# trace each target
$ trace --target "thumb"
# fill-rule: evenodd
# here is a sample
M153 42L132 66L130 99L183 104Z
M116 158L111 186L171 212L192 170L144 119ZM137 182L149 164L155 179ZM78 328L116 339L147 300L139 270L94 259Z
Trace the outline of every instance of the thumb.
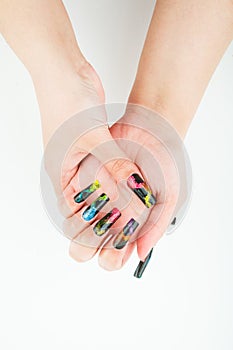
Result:
M115 180L116 182L120 182L121 180L126 179L133 173L140 173L139 169L136 165L128 156L118 145L111 135L109 131L107 137L102 139L100 143L90 151L104 166Z

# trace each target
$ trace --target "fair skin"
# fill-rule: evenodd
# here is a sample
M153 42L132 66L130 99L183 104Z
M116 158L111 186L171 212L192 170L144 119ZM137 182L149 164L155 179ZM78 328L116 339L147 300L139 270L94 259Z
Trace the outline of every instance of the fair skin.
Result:
M229 0L220 1L180 0L175 2L170 0L158 0L153 15L139 64L134 84L129 96L129 102L147 107L161 114L170 122L183 139L184 138L209 81L218 63L233 37L233 3ZM80 111L105 103L104 91L99 77L91 65L87 62L78 45L69 19L61 0L25 0L17 1L0 0L0 31L14 51L24 64L31 75L38 101L41 114L44 143L46 145L56 129L72 116ZM71 242L70 255L78 261L86 261L99 252L99 265L108 270L114 270L123 266L130 256L136 244L139 257L143 260L149 251L154 246L165 231L170 222L173 209L176 203L176 192L172 178L172 165L167 162L162 146L158 144L154 148L145 133L144 139L148 141L154 156L159 159L170 187L170 196L164 204L163 214L158 223L151 228L149 234L144 235L120 251L108 249L104 246L100 249L87 247L76 242ZM117 122L110 130L107 126L104 112L97 122L94 137L90 134L76 145L77 162L70 154L70 161L66 162L63 171L63 190L71 211L71 217L65 219L65 226L77 216L81 208L75 207L72 201L73 196L79 189L75 181L79 171L88 172L90 162L94 159L89 157L80 163L93 147L106 140L114 142L115 154L127 154L127 150L115 143L116 138L138 139L133 128L122 128ZM139 169L143 169L143 159L139 157L132 162L126 155L127 161L112 160L104 167L100 176L103 183L103 191L110 193L112 188L118 189L120 178L125 178L134 172L140 173ZM122 214L122 224L142 210L139 202L134 202ZM90 243L90 227L86 226L82 232L84 242ZM131 117L127 112L123 117L124 122ZM148 181L153 189L154 184ZM147 221L140 223L146 226Z

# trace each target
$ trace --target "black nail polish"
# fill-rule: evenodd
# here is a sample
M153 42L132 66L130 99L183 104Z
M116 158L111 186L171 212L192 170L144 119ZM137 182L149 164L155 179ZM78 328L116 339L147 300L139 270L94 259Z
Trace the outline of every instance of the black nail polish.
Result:
M152 193L152 192L148 184L137 174L133 174L128 178L127 183L129 187L139 198L145 205L145 206L149 208L156 204L156 199Z
M86 209L83 213L82 216L85 221L89 221L97 215L100 210L104 207L109 200L109 197L105 194L103 193L89 206Z
M74 200L76 203L80 203L84 201L94 192L99 188L100 188L100 184L98 180L95 180L93 183L84 189L76 195L75 194Z
M118 234L113 243L113 246L117 249L121 249L125 247L125 246L128 242L131 236L134 232L138 226L139 224L137 221L132 218L124 227L120 233Z
M147 256L144 261L140 261L134 273L134 276L137 278L141 278L144 271L149 262L152 255L153 249L154 248L152 248Z
M121 215L120 211L116 208L114 208L101 219L97 222L93 229L95 233L99 236L101 236L107 232L110 228L118 219Z

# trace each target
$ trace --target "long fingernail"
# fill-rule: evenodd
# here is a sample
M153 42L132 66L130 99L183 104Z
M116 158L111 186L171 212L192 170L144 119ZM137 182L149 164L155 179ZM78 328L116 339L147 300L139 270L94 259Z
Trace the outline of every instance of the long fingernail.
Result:
M153 250L153 248L152 248L149 253L146 257L144 261L140 261L134 273L134 276L137 278L141 278L143 273L147 266L150 260Z
M104 193L100 195L95 201L91 203L91 205L87 207L85 211L83 212L82 216L85 221L89 221L96 216L99 211L104 207L109 200L109 197Z
M95 233L99 236L101 236L107 232L110 228L118 219L121 215L121 212L116 208L114 208L101 219L97 222L93 229Z
M145 205L145 206L149 208L154 205L156 204L156 199L152 193L152 192L149 186L137 173L133 174L128 178L127 183L129 187L140 199Z
M150 261L153 250L153 248L152 248L144 260L139 262L137 267L134 273L134 276L138 278L141 278L143 273L149 262ZM176 223L176 217L174 217L173 221L172 219L171 225L175 225Z
M126 245L129 240L131 236L134 232L138 226L139 224L137 221L132 218L124 227L122 230L115 239L113 243L113 246L117 249L122 249Z
M76 203L80 203L84 201L94 192L101 186L98 180L95 180L93 183L84 189L76 195L75 194L74 200Z

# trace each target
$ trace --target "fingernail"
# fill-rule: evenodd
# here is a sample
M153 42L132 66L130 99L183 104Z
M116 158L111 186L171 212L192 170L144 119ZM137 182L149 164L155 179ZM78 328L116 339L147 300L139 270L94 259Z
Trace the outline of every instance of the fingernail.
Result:
M144 261L140 261L134 273L134 276L137 278L141 278L143 273L145 270L151 258L152 252L153 252L153 248L152 248L149 253L146 257Z
M84 189L76 195L75 194L74 200L76 203L80 203L84 201L94 192L101 186L98 180L95 180L93 183Z
M91 205L87 207L85 211L83 212L82 216L85 221L89 221L97 215L100 210L104 207L109 200L109 197L104 193L100 195L95 201L91 203Z
M95 233L99 236L101 236L107 232L110 228L118 219L121 215L120 211L116 208L114 208L101 219L97 222L93 229Z
M156 199L152 193L152 192L149 186L137 173L133 174L128 178L127 183L129 187L139 198L145 205L148 208L156 204Z
M131 218L129 222L126 224L122 230L115 239L113 243L113 245L116 249L120 249L124 248L127 243L139 224L137 221L132 218Z
M176 223L176 217L174 217L173 222L172 220L171 225L175 225Z

